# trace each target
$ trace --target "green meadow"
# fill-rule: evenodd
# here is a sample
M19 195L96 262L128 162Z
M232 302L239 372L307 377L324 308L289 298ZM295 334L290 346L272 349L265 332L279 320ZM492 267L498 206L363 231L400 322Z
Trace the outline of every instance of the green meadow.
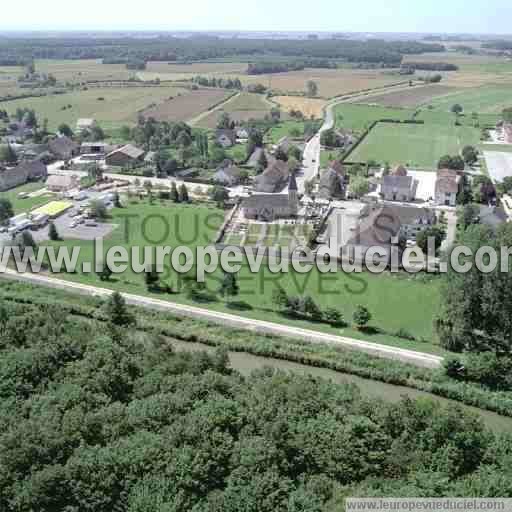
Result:
M130 269L121 274L112 276L111 281L101 281L96 274L79 272L60 276L66 279L141 295L149 295L165 300L196 305L218 311L230 312L251 318L271 321L343 335L427 352L440 353L440 349L433 343L432 320L436 314L439 297L439 281L435 278L425 281L420 278L401 274L397 275L346 274L342 273L322 274L316 270L306 274L299 274L295 272L273 274L265 267L256 274L251 273L248 264L243 264L239 275L240 295L230 301L223 300L218 293L221 274L220 270L206 277L206 290L198 300L191 300L183 291L178 293L180 279L177 274L167 269L160 281L173 287L174 293L151 293L147 290L143 274L137 274ZM223 212L214 208L196 205L183 206L168 202L149 204L145 201L128 204L125 208L113 210L111 222L119 225L104 242L104 251L117 244L129 249L135 246L155 245L186 246L192 248L209 244L223 219ZM358 303L367 306L373 315L371 325L382 331L374 333L361 333L349 327L341 329L324 324L292 319L275 312L272 303L272 292L279 285L291 295L311 295L321 307L333 306L341 310L346 320L350 323L353 310ZM93 242L68 240L51 244L81 247L80 261L93 262ZM407 331L421 341L410 341L394 336L399 329Z
M429 168L436 169L438 160L444 155L457 155L465 145L478 145L480 137L480 130L473 127L436 124L404 124L378 123L371 131L359 146L348 157L349 162L358 162L363 163L373 159L379 163L402 164L413 167Z

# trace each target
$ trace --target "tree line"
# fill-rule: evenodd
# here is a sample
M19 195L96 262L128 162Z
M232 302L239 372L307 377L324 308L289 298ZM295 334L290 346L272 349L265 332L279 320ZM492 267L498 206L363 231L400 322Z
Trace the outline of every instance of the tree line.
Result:
M105 59L105 63L121 59L125 61L171 61L180 62L240 56L246 60L267 55L290 57L315 61L339 59L351 62L383 63L387 65L399 65L403 55L445 51L442 44L430 44L414 41L388 41L378 40L360 41L333 39L309 40L275 40L240 38L228 39L200 36L183 39L163 35L153 39L138 39L127 37L67 37L56 40L49 38L10 38L0 42L0 61L13 62L26 62L31 59Z
M323 379L266 369L244 377L230 367L228 354L223 351L190 353L173 351L168 339L137 331L137 312L127 307L119 293L112 295L92 320L65 313L59 305L20 304L4 301L0 303L0 467L0 509L51 511L78 510L142 512L146 510L280 512L314 512L342 510L345 496L437 496L499 497L511 495L512 436L496 436L486 431L478 418L452 406L444 408L429 401L417 402L407 399L391 404L363 396L355 386L337 385Z

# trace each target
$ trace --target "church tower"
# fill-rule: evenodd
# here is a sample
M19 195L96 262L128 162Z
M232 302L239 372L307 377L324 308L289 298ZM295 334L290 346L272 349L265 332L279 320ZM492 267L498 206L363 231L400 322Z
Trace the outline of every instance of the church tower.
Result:
M288 187L288 198L291 215L293 216L297 215L299 205L297 184L296 182L295 173L291 173L289 180Z

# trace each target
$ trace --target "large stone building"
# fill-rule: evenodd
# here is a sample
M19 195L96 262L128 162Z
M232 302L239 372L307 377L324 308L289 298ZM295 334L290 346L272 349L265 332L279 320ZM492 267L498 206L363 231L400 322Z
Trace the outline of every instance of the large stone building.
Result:
M288 194L254 194L243 201L241 207L245 218L249 219L265 221L271 221L282 218L290 218L297 215L299 203L298 202L297 185L295 177L292 173L289 179L288 190Z
M435 188L435 204L441 206L449 206L453 207L456 206L456 198L459 191L460 181L461 180L456 171L448 169L440 169L437 173Z
M1 170L0 171L0 191L4 191L34 180L43 179L47 177L47 170L46 165L41 161L36 160L32 161L27 161L20 163L17 167Z
M399 166L394 169L393 174L385 175L382 179L380 194L383 199L389 201L411 202L415 200L418 183L412 176L409 176L406 168L402 166Z
M110 166L119 166L134 165L138 163L143 161L145 151L131 144L127 144L113 151L106 155L105 159L105 163Z
M282 191L285 187L289 180L290 176L289 168L287 163L281 160L274 159L268 166L266 170L260 175L255 178L255 191L265 193L276 193Z
M63 193L68 192L79 187L80 181L78 177L74 175L52 175L48 177L46 185L49 190L56 193Z
M329 200L334 199L344 199L346 192L346 179L343 165L337 161L331 161L326 169L322 173L320 177L318 195L321 199L325 199Z
M418 233L428 228L436 223L436 216L434 211L430 209L411 206L393 205L367 205L361 212L358 225L353 235L348 241L347 246L352 247L359 247L363 249L363 254L369 247L379 247L389 250L395 239L404 238L408 240L415 240Z

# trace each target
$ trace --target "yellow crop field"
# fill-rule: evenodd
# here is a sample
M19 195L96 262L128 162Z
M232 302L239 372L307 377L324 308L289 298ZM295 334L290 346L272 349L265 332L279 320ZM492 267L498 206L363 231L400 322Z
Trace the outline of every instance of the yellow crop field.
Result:
M288 112L293 109L301 111L306 117L323 118L323 109L327 102L323 99L289 96L277 96L272 98L272 101L278 104L283 111Z

